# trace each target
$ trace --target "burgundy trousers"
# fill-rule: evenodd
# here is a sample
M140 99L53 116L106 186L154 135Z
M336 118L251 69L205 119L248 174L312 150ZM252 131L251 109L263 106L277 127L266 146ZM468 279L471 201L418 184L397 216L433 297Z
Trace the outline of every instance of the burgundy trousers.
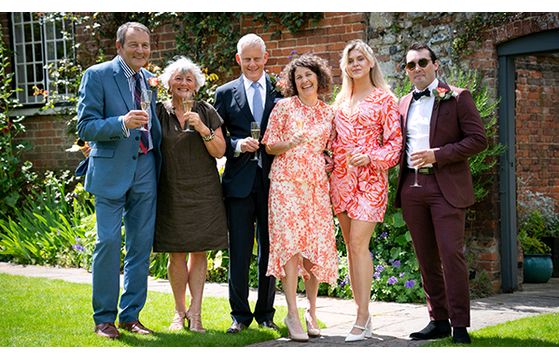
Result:
M414 179L414 173L404 173L406 177L401 190L401 200L404 219L410 231L415 251L420 268L429 313L431 320L450 320L453 327L470 327L470 310L468 272L464 254L464 243L465 209L455 208L446 201L441 192L434 175L418 174L418 182L422 187L418 188L410 187Z

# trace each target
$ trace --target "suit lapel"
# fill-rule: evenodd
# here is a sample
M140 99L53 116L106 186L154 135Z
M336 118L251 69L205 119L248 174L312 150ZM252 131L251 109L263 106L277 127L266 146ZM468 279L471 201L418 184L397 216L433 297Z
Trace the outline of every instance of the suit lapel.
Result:
M233 95L241 111L245 116L248 120L249 118L251 122L255 120L254 119L248 103L244 87L244 83L243 76L240 76L236 84L233 89Z
M402 101L401 99L403 109L402 114L402 126L403 134L405 137L405 135L407 131L407 118L412 97L411 93L402 98Z
M129 111L135 109L132 99L132 95L130 89L128 81L116 57L113 61L113 75L118 88L119 92L123 99Z
M433 147L433 141L435 134L435 130L439 119L438 118L441 102L437 99L435 97L432 114L430 121L430 134L429 138L430 146ZM446 84L440 81L439 82L438 87L443 88L450 90L450 87Z
M274 106L275 96L275 90L272 84L268 75L266 75L266 100L263 114L263 118L261 126L262 129L266 129L269 116Z

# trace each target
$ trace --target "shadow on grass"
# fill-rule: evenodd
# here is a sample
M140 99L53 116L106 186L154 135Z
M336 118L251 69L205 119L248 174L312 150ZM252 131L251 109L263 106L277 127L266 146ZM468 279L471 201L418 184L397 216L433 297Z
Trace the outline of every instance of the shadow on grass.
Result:
M509 337L504 337L494 336L496 337L486 336L481 337L479 336L471 335L472 343L470 344L454 344L450 338L432 341L422 345L428 347L556 347L559 345L554 342L537 339L521 339Z
M248 329L238 334L228 334L224 331L209 330L204 334L193 333L189 331L183 331L170 333L164 332L156 332L152 335L137 335L122 331L120 338L114 340L127 346L144 347L242 347L256 343L267 342L277 339L279 335L286 336L288 331L284 328L281 328L279 333L272 330L264 329Z

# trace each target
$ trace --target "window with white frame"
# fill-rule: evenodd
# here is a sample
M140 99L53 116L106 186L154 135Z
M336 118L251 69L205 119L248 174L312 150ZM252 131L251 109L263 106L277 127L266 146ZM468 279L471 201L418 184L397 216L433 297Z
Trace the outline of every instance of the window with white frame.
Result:
M56 84L49 78L48 65L55 65L58 61L74 57L73 47L74 35L73 25L71 21L65 20L63 16L47 16L43 13L13 12L11 17L14 58L15 81L16 87L23 90L17 92L18 99L22 105L39 105L44 103L44 97L41 93L36 91L37 88L51 93L55 91L60 95L70 95L67 86L63 84Z

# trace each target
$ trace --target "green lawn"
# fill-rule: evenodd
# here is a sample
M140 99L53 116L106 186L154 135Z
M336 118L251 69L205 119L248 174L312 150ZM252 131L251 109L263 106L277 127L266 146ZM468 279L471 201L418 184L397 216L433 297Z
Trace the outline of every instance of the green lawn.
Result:
M472 346L483 347L559 347L559 313L548 314L533 316L488 327L475 331L471 332ZM427 346L447 347L448 346L459 346L452 343L449 337L447 339L430 342Z
M155 347L202 346L206 347L219 346L243 346L279 338L280 334L268 329L260 329L254 321L249 329L239 334L225 334L226 330L230 324L229 304L226 298L204 298L202 312L204 325L208 331L204 334L193 333L185 330L177 333L169 332L167 328L173 316L174 303L171 294L148 292L147 302L140 316L141 322L156 332L154 336L141 336L123 332L120 338L114 341L94 335L91 302L91 286L61 281L0 274L0 347L13 346L39 347L46 346L146 346ZM276 307L277 311L275 317L280 320L286 315L285 307ZM287 330L282 325L281 336L287 336Z

